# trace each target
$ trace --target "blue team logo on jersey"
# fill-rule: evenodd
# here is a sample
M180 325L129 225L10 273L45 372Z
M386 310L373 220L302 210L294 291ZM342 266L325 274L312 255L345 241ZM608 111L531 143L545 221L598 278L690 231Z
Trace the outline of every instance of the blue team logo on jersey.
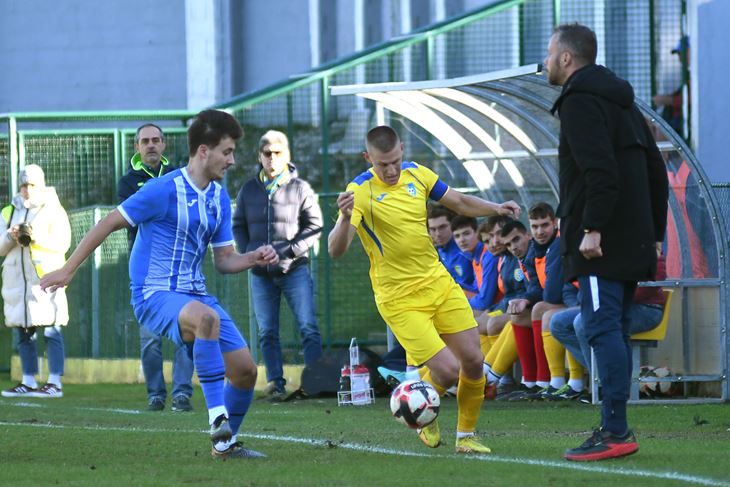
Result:
M454 266L454 270L458 276L462 277L463 275L463 269L461 265L458 264Z
M381 193L380 195L376 197L376 201L380 202L386 197L386 193Z
M412 183L408 183L407 188L407 190L410 196L415 197L417 194L416 188L414 184Z
M525 277L523 272L521 268L517 267L514 271L513 276L515 281L517 282L521 282L523 281Z

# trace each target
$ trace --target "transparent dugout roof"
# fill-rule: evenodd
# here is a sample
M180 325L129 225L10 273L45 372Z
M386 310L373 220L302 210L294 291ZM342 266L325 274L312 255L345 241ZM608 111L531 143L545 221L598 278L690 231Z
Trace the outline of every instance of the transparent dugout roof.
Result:
M561 88L550 86L541 72L541 65L535 64L509 70L444 80L333 86L332 95L353 95L374 102L379 123L386 123L386 117L395 118L437 143L433 152L441 162L432 166L446 182L469 181L487 198L497 200L509 197L528 207L538 201L558 202L558 162L559 120L549 112ZM651 127L666 163L670 186L668 226L665 248L669 280L720 280L720 249L724 248L725 236L718 219L713 194L698 162L682 140L651 108L639 101L638 105Z

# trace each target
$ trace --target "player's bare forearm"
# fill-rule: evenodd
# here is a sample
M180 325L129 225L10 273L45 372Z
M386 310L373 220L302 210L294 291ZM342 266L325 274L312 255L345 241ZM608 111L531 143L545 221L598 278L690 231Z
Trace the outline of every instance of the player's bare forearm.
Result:
M214 249L214 263L217 271L224 274L238 273L256 266L273 265L278 264L279 260L277 253L270 245L265 245L253 251L242 254L237 253L232 246L219 247Z
M497 203L489 201L473 196L464 194L452 189L451 189L441 198L440 203L459 214L466 216L478 217L495 215L499 214L518 218L521 211L519 206L513 201L509 201L502 203Z
M356 229L351 225L351 218L354 207L355 200L353 191L346 191L338 195L337 202L340 214L334 227L328 237L328 253L333 258L337 258L345 254L352 241Z
M118 210L114 209L85 235L62 268L56 271L44 275L41 279L40 285L43 290L47 289L51 292L60 287L66 286L72 279L77 269L86 259L110 234L119 229L126 228L130 226Z
M354 228L350 223L350 219L341 215L338 219L334 227L328 237L328 253L333 258L338 258L345 254L349 248L354 234Z

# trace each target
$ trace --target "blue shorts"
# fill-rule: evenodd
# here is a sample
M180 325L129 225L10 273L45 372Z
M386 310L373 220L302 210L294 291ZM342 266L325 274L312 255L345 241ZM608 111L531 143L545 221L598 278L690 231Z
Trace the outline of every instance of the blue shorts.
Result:
M139 323L153 333L167 337L179 346L184 344L178 324L178 319L180 312L185 305L193 300L198 301L212 308L218 315L220 319L220 334L219 343L223 353L234 351L246 347L246 342L228 314L218 303L216 298L212 296L181 293L170 291L159 291L154 293L147 299L133 300L132 304L134 309L135 316Z

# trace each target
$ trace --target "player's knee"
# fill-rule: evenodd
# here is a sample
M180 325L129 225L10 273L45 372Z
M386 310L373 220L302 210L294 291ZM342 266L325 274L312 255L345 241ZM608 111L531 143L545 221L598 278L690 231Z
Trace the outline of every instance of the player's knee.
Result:
M450 387L456 384L460 369L459 363L455 361L444 362L436 363L429 366L433 379L440 385L446 388Z
M255 386L257 378L257 367L254 365L250 366L244 366L229 374L228 377L233 386L240 389L248 389Z
M532 321L541 319L543 315L550 307L549 303L542 301L540 301L533 306L531 314Z
M207 310L201 314L198 324L198 336L209 339L218 337L220 326L220 318L215 312Z
M472 376L479 373L483 368L484 356L481 351L477 349L471 353L465 354L462 360L461 367L467 375ZM458 375L458 369L457 372Z
M460 368L458 364L452 364L443 368L442 379L442 384L446 387L450 387L456 384L459 376Z
M503 327L499 321L498 320L490 319L490 320L487 324L487 334L491 336L493 336L498 335Z

